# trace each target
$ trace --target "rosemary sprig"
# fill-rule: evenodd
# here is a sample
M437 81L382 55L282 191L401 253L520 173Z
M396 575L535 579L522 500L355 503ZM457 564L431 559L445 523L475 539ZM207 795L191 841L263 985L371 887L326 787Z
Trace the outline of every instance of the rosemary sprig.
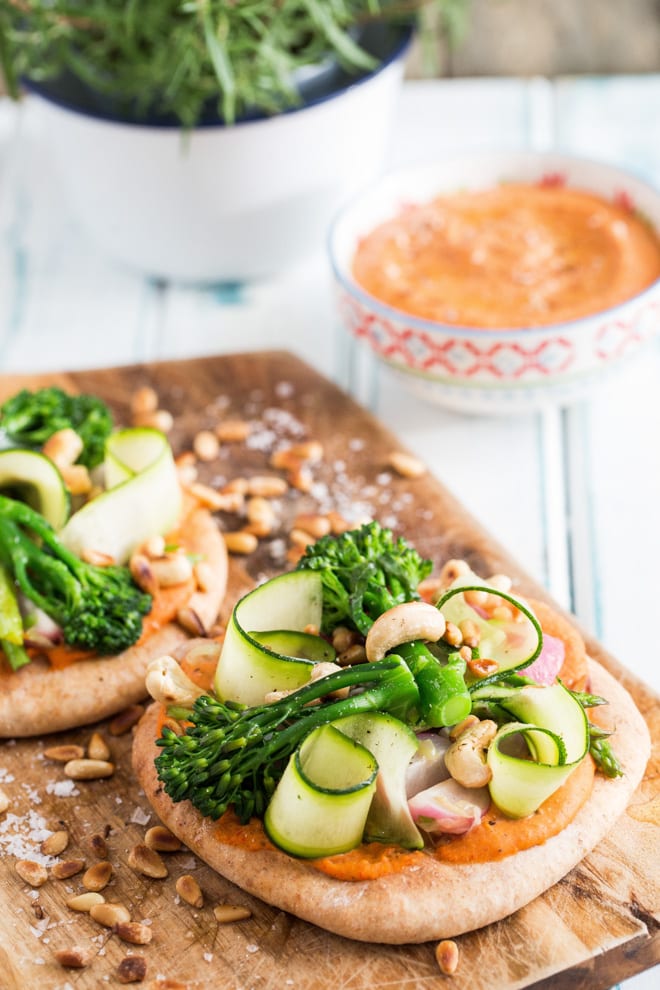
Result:
M352 38L351 29L376 20L412 20L420 7L429 4L452 24L458 7L469 0L278 0L120 0L6 0L0 6L0 64L9 92L17 97L21 78L37 83L70 73L96 92L116 103L117 111L139 118L149 114L172 115L188 128L195 125L211 103L229 124L251 107L272 114L295 104L299 97L291 74L332 54L348 72L359 72L377 64Z

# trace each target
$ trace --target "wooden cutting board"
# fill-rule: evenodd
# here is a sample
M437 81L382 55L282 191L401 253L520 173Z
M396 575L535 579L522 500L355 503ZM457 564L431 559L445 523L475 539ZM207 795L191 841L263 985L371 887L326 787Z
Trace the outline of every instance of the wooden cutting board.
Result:
M12 801L0 824L0 990L91 988L117 985L116 966L130 951L147 959L146 987L228 990L309 990L323 988L432 990L442 984L431 944L397 947L356 943L329 934L245 895L183 851L168 856L169 877L150 881L127 867L128 853L155 821L145 799L130 777L130 733L114 738L102 724L118 769L109 780L77 783L70 794L60 766L43 758L44 748L57 742L87 743L91 727L44 739L4 743L0 751L0 784ZM203 467L202 477L213 484L239 474L269 474L268 455L274 444L305 438L323 441L324 459L315 469L313 494L290 493L277 503L282 530L249 558L233 558L225 614L239 595L256 580L286 567L282 557L293 516L302 511L335 508L352 518L370 514L408 537L438 565L450 557L465 557L479 573L505 572L517 578L519 590L540 597L548 597L437 481L428 475L408 480L387 469L387 454L402 447L376 420L308 366L285 352L270 352L62 374L0 378L0 400L24 386L51 384L98 394L112 406L119 422L129 422L130 397L139 385L151 384L176 419L171 438L176 452L189 449L196 432L225 418L247 418L255 424L249 444L227 444L216 461ZM645 779L627 812L606 840L562 882L508 919L459 939L460 966L451 983L458 990L536 987L603 989L660 961L658 742L660 738L660 708L657 697L591 639L589 651L626 685L650 724L656 746ZM116 875L104 895L128 906L134 920L149 919L154 936L150 946L130 946L65 906L65 899L82 889L78 876L31 890L16 876L12 851L27 859L38 844L38 827L62 828L70 830L71 844L61 858L97 861L88 841L94 833L105 833ZM93 962L84 970L63 970L53 959L54 950L76 944L93 949ZM183 873L194 873L205 893L205 906L198 911L177 899L174 880ZM218 903L249 905L254 915L247 921L219 927L211 909ZM222 518L225 528L237 527L237 519Z

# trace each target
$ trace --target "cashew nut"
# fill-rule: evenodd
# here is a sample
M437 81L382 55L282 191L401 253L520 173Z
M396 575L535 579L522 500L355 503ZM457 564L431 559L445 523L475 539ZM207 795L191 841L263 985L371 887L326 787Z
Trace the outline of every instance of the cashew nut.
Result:
M151 697L155 700L168 705L175 704L186 706L191 706L196 699L206 692L197 686L181 669L178 663L171 656L165 655L150 662L147 668L146 677L146 688Z
M445 618L433 605L420 601L401 603L388 610L378 617L368 632L365 645L367 658L370 662L381 660L388 651L401 644L418 640L437 642L445 632Z
M485 754L490 743L497 733L497 724L491 720L483 720L463 731L450 746L445 754L445 765L451 776L458 783L467 788L476 788L485 786L490 780L492 776L492 771L485 761Z

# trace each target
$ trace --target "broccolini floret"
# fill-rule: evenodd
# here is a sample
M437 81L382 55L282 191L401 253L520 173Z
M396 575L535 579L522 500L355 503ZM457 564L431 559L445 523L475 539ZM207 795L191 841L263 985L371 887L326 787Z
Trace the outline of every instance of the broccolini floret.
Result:
M320 572L323 589L323 609L322 632L329 633L338 625L345 625L366 635L377 617L397 604L418 599L417 585L432 571L432 561L423 559L403 538L395 539L392 533L374 521L337 536L325 536L309 546L298 564L298 568L316 570Z
M112 566L100 568L84 562L63 545L53 529L41 515L19 501L0 495L0 561L19 590L62 627L65 643L102 654L116 654L130 646L141 636L143 616L151 609L151 597L136 586L127 567Z
M77 460L90 469L103 461L105 444L113 426L112 415L103 401L92 395L70 395L57 387L46 387L33 392L23 389L0 406L0 429L13 445L39 448L57 431L67 428L73 429L83 441L83 449Z

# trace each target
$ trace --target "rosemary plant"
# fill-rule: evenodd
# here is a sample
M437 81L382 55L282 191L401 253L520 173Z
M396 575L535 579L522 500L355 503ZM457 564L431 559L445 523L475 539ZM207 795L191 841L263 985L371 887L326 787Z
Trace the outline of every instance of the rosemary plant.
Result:
M10 94L17 97L21 78L38 83L70 74L89 88L113 101L116 107L138 119L150 113L172 115L188 128L194 126L210 103L229 124L251 107L272 114L294 105L299 98L294 81L295 70L334 55L346 71L357 72L375 67L374 59L359 46L352 30L375 20L411 21L426 4L436 9L450 34L454 31L457 9L468 0L240 0L2 0L0 7L0 63Z

